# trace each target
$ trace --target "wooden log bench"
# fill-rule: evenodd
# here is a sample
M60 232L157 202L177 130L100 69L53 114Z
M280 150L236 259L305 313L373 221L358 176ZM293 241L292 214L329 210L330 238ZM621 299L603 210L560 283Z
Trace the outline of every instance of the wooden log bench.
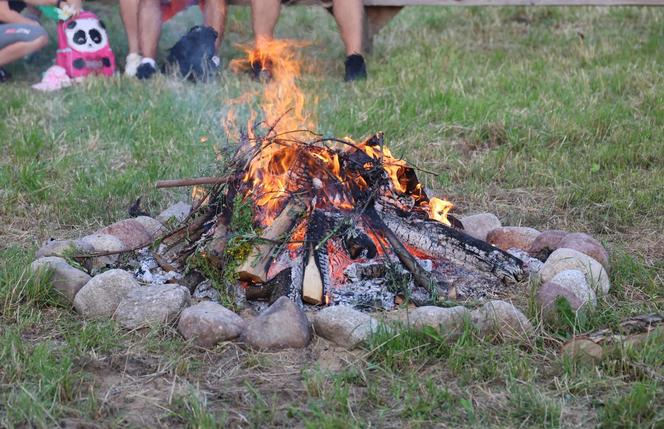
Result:
M364 11L365 9L363 47L367 53L371 51L374 36L383 28L406 6L426 5L431 6L664 6L664 0L364 0ZM296 5L323 6L332 14L332 0L286 0L282 3L287 6ZM230 5L249 5L251 0L228 0Z

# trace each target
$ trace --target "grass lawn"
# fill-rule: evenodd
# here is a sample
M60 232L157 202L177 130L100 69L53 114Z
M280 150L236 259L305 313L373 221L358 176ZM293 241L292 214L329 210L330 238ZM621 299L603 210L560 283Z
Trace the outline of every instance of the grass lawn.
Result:
M185 191L156 191L155 180L216 173L214 147L229 145L220 122L230 107L228 101L260 85L226 68L214 83L197 85L162 76L147 84L123 78L91 81L50 95L30 89L54 58L55 43L29 61L9 67L16 79L0 89L0 427L293 427L623 427L664 428L664 336L639 348L613 351L594 364L571 362L560 355L559 346L575 332L610 326L626 316L664 309L664 8L407 8L379 35L368 61L370 80L349 85L342 83L343 51L333 20L321 9L298 7L285 10L277 32L282 37L314 40L304 51L307 61L301 83L323 133L360 138L382 129L392 152L439 176L420 177L427 186L456 203L460 214L491 210L507 225L586 232L601 240L610 251L612 291L591 316L569 327L539 327L538 337L529 345L491 343L469 333L451 345L429 331L378 335L362 350L346 353L318 339L308 350L266 354L248 351L228 342L207 353L188 346L172 328L127 333L111 322L85 321L55 300L48 284L32 277L27 269L39 244L49 237L74 238L126 216L127 206L140 195L153 213L184 197ZM235 45L252 40L248 8L231 8L222 55L225 64L242 53ZM121 64L127 50L116 7L90 3L106 21L117 57ZM200 18L193 9L165 25L162 52ZM528 297L530 290L514 290L515 296Z

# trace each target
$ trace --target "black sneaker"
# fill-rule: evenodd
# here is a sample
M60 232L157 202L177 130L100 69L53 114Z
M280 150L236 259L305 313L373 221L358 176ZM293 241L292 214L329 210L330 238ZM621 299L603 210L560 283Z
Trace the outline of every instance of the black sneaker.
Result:
M157 73L156 64L149 62L142 62L138 67L136 73L137 78L142 80L146 80L151 78Z
M251 66L251 74L254 80L262 82L267 82L271 80L273 76L272 71L272 62L268 57L266 60L262 61L259 59L252 61Z
M352 54L346 58L345 63L345 75L344 79L346 82L358 80L367 78L367 74L365 62L363 56L359 54Z
M0 68L0 83L3 83L9 81L11 78L11 74L5 69L1 67Z

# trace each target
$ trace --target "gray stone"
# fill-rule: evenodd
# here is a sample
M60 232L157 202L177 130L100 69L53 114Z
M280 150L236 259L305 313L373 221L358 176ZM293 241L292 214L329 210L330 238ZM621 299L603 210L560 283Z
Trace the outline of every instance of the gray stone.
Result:
M31 267L32 271L36 273L46 271L51 271L51 283L53 287L61 293L72 303L76 294L91 278L88 274L69 265L63 258L53 256L51 257L43 257L32 262Z
M152 235L148 233L142 223L133 218L125 219L103 228L96 232L99 234L106 234L115 236L123 243L126 249L136 249L140 247L148 247L154 239Z
M525 227L501 227L492 230L487 234L486 241L495 246L505 251L511 248L516 248L524 250L528 250L536 238L540 235L539 231L533 228Z
M555 320L558 316L555 305L558 298L565 298L573 311L578 312L583 307L584 302L580 299L571 291L551 281L542 284L537 293L537 301L542 313L544 320L551 321Z
M464 306L458 306L450 308L446 308L434 306L421 306L409 312L408 317L411 325L418 328L427 326L439 329L441 333L454 337L458 336L462 332L466 318L470 318L470 313Z
M119 254L127 249L127 248L121 240L114 236L109 234L102 234L96 233L82 237L76 241L76 248L87 249L89 250L85 253L107 253L116 252L109 255L94 257L90 259L90 268L97 269L113 264L118 260Z
M561 240L568 234L568 232L559 230L547 230L538 235L529 247L528 252L531 256L543 261L545 261L551 253L557 249Z
M220 342L234 339L240 335L246 326L246 322L237 314L219 304L208 301L205 301L187 308L182 312L178 324L178 331L182 334L185 339L190 340L196 345L207 348L213 347Z
M568 290L580 299L583 304L588 304L593 307L595 307L597 302L595 293L587 281L584 273L578 270L566 270L558 273L551 280L551 282L555 283Z
M179 201L166 209L159 214L156 219L164 224L173 218L176 222L182 222L191 211L191 205L181 201Z
M492 213L479 213L462 218L461 222L464 228L465 233L475 238L485 241L489 231L502 227L500 220Z
M608 253L601 243L588 234L582 233L568 233L564 231L554 230L542 232L531 245L528 251L530 255L544 261L548 258L551 253L560 248L565 248L572 249L587 255L599 262L609 272L609 257Z
M487 302L481 307L471 313L472 322L482 335L498 335L505 339L525 340L533 334L534 330L530 322L520 310L510 303L499 300L492 300Z
M154 239L158 238L161 235L166 232L166 229L162 223L155 219L147 216L139 216L135 218L132 218L144 226L146 232Z
M190 295L188 289L176 284L161 284L135 288L129 291L119 304L115 312L114 318L118 321L120 325L128 329L134 329L173 322L184 308L190 304Z
M84 316L89 318L112 317L120 303L132 289L140 287L138 283L131 274L123 270L118 269L114 269L105 272L94 277L90 280L79 290L74 299L74 306L78 312Z
M324 338L348 349L352 349L362 343L374 332L378 329L379 324L376 319L349 306L345 305L337 305L335 306L329 306L319 311L315 316L313 321L315 330L318 335Z
M93 249L90 247L86 249L81 249L77 242L73 240L47 240L36 253L36 258L55 256L62 257L71 255L75 252L82 250L92 251Z
M610 283L607 272L600 263L587 255L572 249L559 248L551 254L540 271L540 275L542 283L550 281L560 272L568 270L577 270L583 272L587 281L591 288L597 292L600 291L604 294L608 293L610 289Z
M302 310L293 302L283 295L267 309L254 319L250 320L242 336L242 340L251 347L264 350L276 350L288 348L305 348L311 340L311 331L309 323Z
M561 240L559 244L559 248L567 248L575 250L585 254L598 261L605 269L608 273L610 267L609 262L609 255L605 248L596 240L590 235L583 233L570 233Z

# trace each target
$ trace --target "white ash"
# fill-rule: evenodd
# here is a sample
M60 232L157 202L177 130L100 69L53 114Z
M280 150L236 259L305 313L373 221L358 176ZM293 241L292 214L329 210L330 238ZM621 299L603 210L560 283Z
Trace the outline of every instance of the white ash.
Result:
M137 266L133 271L134 276L139 282L156 285L158 284L175 283L183 277L181 273L174 271L167 272L160 267L150 250L146 248L136 251L137 258L134 265L130 261L130 265Z
M199 283L194 290L192 297L196 299L204 299L216 302L219 302L220 294L218 290L213 287L211 280L207 279Z
M527 252L521 249L517 248L510 248L506 251L513 256L523 261L524 266L525 270L532 274L537 274L541 269L544 263L536 258L531 257Z
M370 311L378 309L392 310L395 306L394 301L395 297L394 293L388 291L385 279L375 279L349 283L341 286L332 288L331 293L331 301L332 305L350 305L359 310Z

